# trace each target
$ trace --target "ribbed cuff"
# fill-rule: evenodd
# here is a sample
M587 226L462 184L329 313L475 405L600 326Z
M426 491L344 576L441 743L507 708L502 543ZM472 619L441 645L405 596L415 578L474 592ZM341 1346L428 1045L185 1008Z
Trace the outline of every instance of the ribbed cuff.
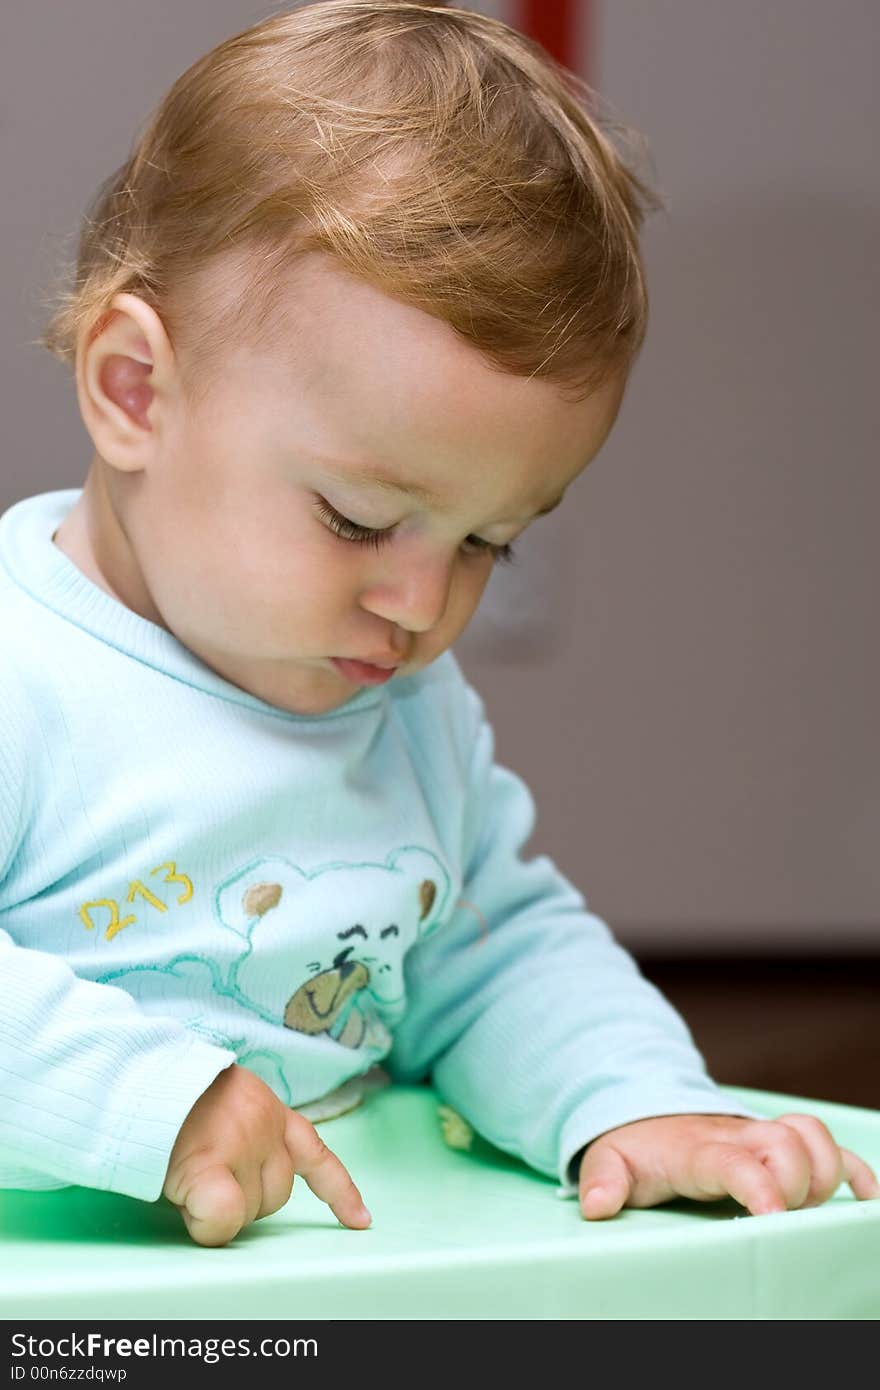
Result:
M221 1071L237 1061L235 1053L192 1037L182 1046L178 1039L157 1053L154 1049L130 1063L131 1089L131 1111L121 1119L121 1134L107 1161L105 1188L146 1201L155 1201L161 1196L171 1153L180 1130L191 1109Z

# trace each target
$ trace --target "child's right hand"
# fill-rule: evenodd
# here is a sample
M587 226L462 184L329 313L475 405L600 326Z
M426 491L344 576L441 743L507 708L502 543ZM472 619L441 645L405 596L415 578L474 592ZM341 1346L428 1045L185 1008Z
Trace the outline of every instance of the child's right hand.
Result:
M300 1174L318 1197L327 1202L341 1223L352 1228L366 1228L371 1220L356 1186L340 1160L326 1147L312 1123L283 1103L265 1083L245 1068L234 1064L220 1073L191 1109L179 1133L170 1158L162 1195L179 1208L191 1238L203 1246L221 1246L232 1240L244 1226L283 1207L290 1198L295 1174Z

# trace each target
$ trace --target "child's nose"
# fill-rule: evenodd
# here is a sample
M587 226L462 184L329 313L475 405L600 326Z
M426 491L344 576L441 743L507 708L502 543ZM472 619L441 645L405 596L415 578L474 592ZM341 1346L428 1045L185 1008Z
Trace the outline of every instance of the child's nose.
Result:
M361 606L406 631L415 632L427 632L439 624L447 610L454 572L455 557L447 555L426 556L422 553L411 556L408 563L399 563L379 582L370 586L361 596Z

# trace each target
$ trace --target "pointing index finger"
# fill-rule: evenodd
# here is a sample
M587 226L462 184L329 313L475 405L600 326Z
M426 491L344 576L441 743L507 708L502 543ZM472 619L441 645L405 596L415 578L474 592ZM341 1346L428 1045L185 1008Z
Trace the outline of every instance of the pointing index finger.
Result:
M354 1182L342 1162L324 1143L313 1124L304 1117L291 1110L288 1116L285 1137L286 1144L294 1164L295 1173L301 1175L318 1198L327 1203L342 1224L351 1228L362 1229L370 1225L372 1219Z

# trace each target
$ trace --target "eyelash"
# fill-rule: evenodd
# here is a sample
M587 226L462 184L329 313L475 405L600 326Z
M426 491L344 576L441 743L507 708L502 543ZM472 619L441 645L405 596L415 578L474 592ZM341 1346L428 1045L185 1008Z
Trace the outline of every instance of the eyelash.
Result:
M375 529L363 527L345 517L337 511L323 497L315 496L316 509L333 533L344 540L358 544L369 545L378 550L390 540L395 528ZM467 537L473 543L477 543L479 547L478 554L490 553L494 561L510 563L515 560L513 544L495 545L478 537Z

